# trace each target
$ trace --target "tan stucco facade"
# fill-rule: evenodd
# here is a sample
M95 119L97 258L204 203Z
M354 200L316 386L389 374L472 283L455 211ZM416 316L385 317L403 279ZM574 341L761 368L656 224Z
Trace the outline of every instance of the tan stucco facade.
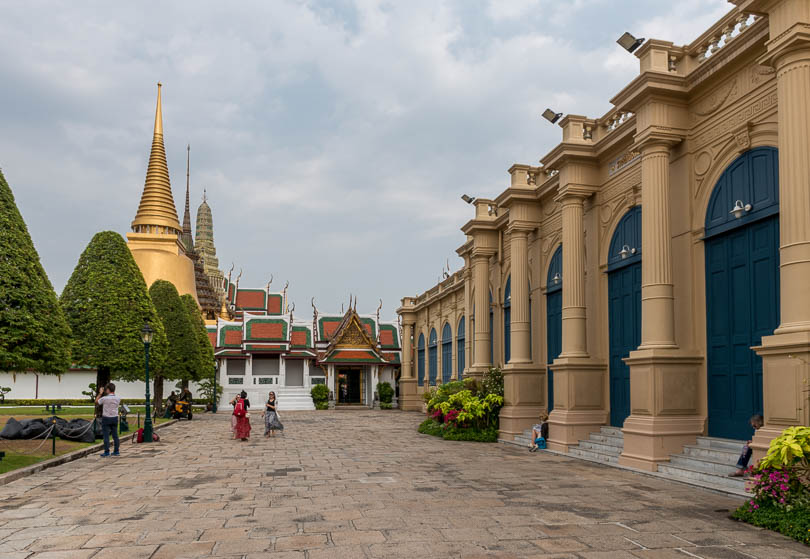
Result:
M525 430L548 405L547 370L554 370L554 388L549 447L564 452L611 419L611 328L608 278L619 262L610 245L629 210L640 207L640 246L623 246L624 256L640 260L639 342L622 358L629 368L628 413L620 425L625 438L620 463L649 471L710 430L708 310L715 303L707 298L707 242L716 232L705 229L711 198L731 164L763 148L777 148L778 164L778 253L774 267L780 319L772 335L764 335L759 346L744 349L762 356L761 406L766 422L753 441L760 456L772 438L788 425L807 424L810 412L804 390L810 376L810 103L810 4L804 0L735 0L730 12L688 46L650 39L635 52L641 73L611 100L615 108L597 119L570 114L559 121L563 140L534 165L512 165L504 191L491 199L477 198L474 218L461 228L467 238L458 251L465 263L463 269L419 297L405 297L399 310L403 325L403 407L419 410L428 381L418 384L418 338L466 316L466 376L481 375L491 364L504 369L506 403L501 413L501 436L508 439ZM562 245L562 290L561 353L548 365L547 286L550 259ZM510 360L505 360L504 289L511 276L509 340ZM746 209L724 226L729 231L750 226ZM741 200L756 213L759 201ZM754 284L751 298L767 296Z

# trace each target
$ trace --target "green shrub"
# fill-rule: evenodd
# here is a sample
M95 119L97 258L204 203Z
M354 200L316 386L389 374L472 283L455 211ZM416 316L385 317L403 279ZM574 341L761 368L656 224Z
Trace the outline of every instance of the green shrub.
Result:
M379 399L381 404L385 403L387 404L391 404L393 397L395 392L393 387L387 382L378 382L376 389L378 393Z
M393 409L393 404L389 402L381 402L380 405L380 409L387 410Z
M491 394L494 394L503 397L504 395L504 377L499 367L492 367L485 374L482 383L481 390L484 396Z
M444 430L442 435L445 440L465 441L488 442L497 442L498 438L498 429L491 426L484 429L468 428L460 428L449 426Z
M439 423L431 419L426 419L420 424L418 428L418 432L424 434L440 437L442 436L442 425Z
M329 392L328 387L324 384L316 384L311 389L311 396L316 409L319 410L323 410L328 409L328 400Z
M753 510L747 502L734 512L732 518L778 532L806 544L810 544L810 508L804 507L800 508L796 507L789 511L774 504L768 504Z
M435 394L437 390L434 388L427 388L423 394L422 395L423 402L427 405L433 397Z

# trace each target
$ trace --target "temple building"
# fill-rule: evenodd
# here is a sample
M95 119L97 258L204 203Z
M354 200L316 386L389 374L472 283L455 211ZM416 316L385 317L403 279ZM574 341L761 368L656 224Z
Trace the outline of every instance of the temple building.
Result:
M181 238L182 230L179 222L171 188L164 146L161 95L161 84L158 84L157 104L152 145L142 197L134 220L131 225L132 231L127 234L128 245L148 287L160 278L174 284L180 294L190 294L198 299L193 261L187 254Z
M639 60L639 74L610 100L613 109L596 118L571 114L549 118L562 128L562 141L533 164L513 164L502 193L472 200L473 218L460 228L466 237L458 250L464 267L423 294L402 299L403 355L400 402L405 409L421 409L420 395L431 386L465 376L481 377L492 365L503 369L506 401L500 416L501 439L519 438L543 410L550 412L550 448L570 454L641 469L703 479L707 465L683 466L687 451L695 445L712 447L727 439L747 440L754 434L747 424L751 414L764 413L765 425L752 439L756 458L785 427L810 423L810 405L802 389L810 380L810 105L807 101L810 67L810 10L805 0L733 0L734 8L687 46L651 39L632 52Z
M377 384L386 381L393 387L397 386L401 356L398 324L379 320L379 307L376 315L360 315L353 306L341 314L320 314L313 304L312 316L305 320L298 319L287 303L287 290L272 293L270 287L255 289L240 288L228 279L226 283L228 314L219 318L216 324L207 326L219 368L219 381L224 388L223 405L244 389L249 400L258 404L266 400L269 391L275 391L282 409L314 409L310 392L312 385L327 384L330 395L330 405L372 407L378 405Z

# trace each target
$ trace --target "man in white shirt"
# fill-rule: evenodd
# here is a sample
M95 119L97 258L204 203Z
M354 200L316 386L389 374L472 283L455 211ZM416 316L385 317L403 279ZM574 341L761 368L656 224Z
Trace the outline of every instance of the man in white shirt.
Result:
M111 456L120 456L119 449L120 444L118 432L118 411L121 400L115 393L115 385L109 382L106 387L97 397L96 403L102 405L102 428L104 447L104 452L99 456L104 457L110 456L109 447L109 441L110 433L112 433L114 444L114 450Z

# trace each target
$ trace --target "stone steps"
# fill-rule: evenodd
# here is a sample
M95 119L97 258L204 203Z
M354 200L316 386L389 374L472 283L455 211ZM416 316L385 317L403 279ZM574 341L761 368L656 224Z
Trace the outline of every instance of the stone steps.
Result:
M736 470L736 463L745 441L707 437L698 437L695 444L684 446L682 453L671 455L670 462L658 464L658 472L643 472L619 464L619 457L623 449L623 437L621 429L613 427L602 427L599 432L591 433L588 439L580 441L579 445L569 448L567 456L639 472L644 474L734 495L745 496L745 478L733 478L727 476ZM526 449L531 438L531 429L527 429L522 435L517 435L513 441L499 441Z

